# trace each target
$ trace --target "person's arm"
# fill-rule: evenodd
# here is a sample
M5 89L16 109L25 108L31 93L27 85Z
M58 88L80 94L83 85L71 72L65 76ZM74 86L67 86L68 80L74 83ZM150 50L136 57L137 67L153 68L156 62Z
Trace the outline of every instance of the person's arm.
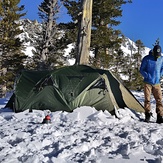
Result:
M146 70L147 61L146 58L143 58L140 68L140 72L143 77L146 78L148 77L148 74Z
M161 57L162 61L161 72L160 73L162 78L163 74L163 57Z

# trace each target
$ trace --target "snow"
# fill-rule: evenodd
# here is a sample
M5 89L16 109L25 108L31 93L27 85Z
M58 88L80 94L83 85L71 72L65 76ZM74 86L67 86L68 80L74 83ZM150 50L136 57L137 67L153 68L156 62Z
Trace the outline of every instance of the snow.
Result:
M22 51L29 57L32 57L33 55L33 51L32 53L33 49L35 52L35 48L34 47L27 44L24 46L26 46L25 50Z
M73 48L75 46L73 44L69 44L65 50L64 56L66 57L71 56L69 54ZM71 58L68 58L68 61L70 65L74 65L75 63L75 59Z
M163 162L163 125L155 123L156 119L155 106L154 100L152 100L153 116L150 124L143 122L144 117L144 113L135 112L128 108L117 110L117 118L106 111L98 111L94 108L87 106L77 108L71 113L58 111L54 112L34 110L33 112L26 111L19 113L15 113L8 109L2 109L10 97L9 95L5 98L0 100L0 162L5 163L137 163L141 162L146 163L159 163ZM137 92L133 91L133 93L138 100L143 104L144 99L143 92ZM41 124L46 114L49 114L51 118L51 123L45 124Z

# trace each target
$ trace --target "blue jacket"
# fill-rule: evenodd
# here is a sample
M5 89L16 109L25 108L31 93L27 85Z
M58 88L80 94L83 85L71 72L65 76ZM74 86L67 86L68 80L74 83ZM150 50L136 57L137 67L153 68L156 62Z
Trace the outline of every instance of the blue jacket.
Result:
M154 57L151 52L150 54L149 52L149 55L145 56L142 61L140 69L140 72L144 78L144 82L147 83L151 84L152 85L160 84L160 79L162 75L163 77L163 56L159 57L156 62Z

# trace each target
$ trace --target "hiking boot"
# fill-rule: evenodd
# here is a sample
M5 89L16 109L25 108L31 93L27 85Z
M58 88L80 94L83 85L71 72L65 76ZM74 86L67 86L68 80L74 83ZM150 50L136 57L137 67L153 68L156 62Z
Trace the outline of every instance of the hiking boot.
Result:
M161 116L159 115L161 114L157 114L157 118L156 123L160 123L158 124L163 123L163 117Z
M144 122L145 122L149 123L152 113L148 112L145 112L145 118Z

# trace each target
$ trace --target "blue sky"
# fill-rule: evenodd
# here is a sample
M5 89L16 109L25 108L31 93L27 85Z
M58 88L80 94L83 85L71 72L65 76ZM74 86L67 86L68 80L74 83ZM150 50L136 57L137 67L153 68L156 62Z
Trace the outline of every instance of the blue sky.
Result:
M133 3L124 5L122 6L123 10L123 14L121 18L120 17L121 24L115 29L120 29L125 36L130 38L131 40L135 41L139 39L143 42L145 47L153 48L153 45L158 37L160 40L160 44L163 48L163 17L162 19L163 13L163 0L133 0ZM25 5L25 10L23 11L27 11L27 15L24 17L31 19L31 20L38 19L38 5L40 5L43 0L21 0L21 4ZM66 13L63 9L59 15L60 22L61 21L65 21L70 20Z

